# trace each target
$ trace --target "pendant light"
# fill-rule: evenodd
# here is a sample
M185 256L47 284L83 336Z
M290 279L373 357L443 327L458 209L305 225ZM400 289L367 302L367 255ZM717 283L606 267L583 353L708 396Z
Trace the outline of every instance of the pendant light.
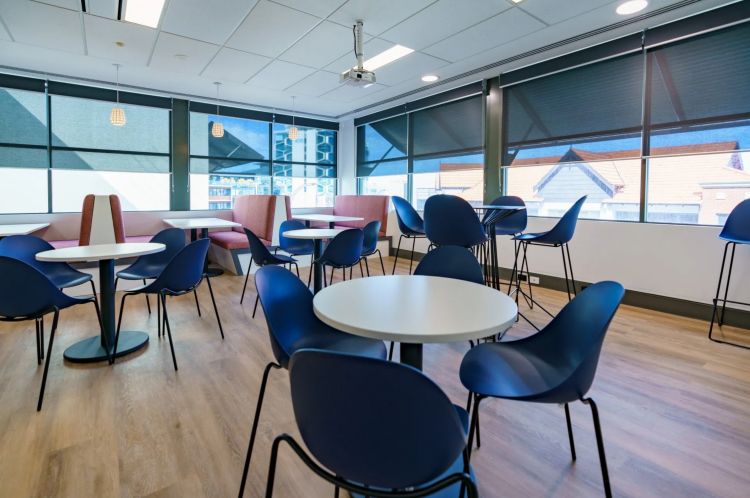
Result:
M222 123L217 120L216 119L213 123L211 130L212 136L216 138L222 138L224 135L224 128ZM213 82L216 86L216 115L218 119L220 115L219 104L219 90L221 83L219 82Z
M296 127L294 123L295 119L294 117L295 103L295 96L292 96L292 124L287 130L289 139L293 141L297 139L299 135L299 131L297 127Z
M119 72L120 64L113 64L116 68L116 105L112 109L110 115L110 123L114 126L122 127L126 124L126 119L125 112L123 108L119 106Z

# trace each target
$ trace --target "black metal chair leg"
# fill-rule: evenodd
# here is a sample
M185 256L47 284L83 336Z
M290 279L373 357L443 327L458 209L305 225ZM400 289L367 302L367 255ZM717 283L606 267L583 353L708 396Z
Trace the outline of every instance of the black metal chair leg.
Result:
M364 274L362 260L364 259L366 262L366 256L365 258L361 258L359 262L359 266L361 275L361 278L364 278ZM368 277L369 275L369 269L368 271Z
M364 260L366 272L368 277L370 277L369 266L367 259L368 258L363 258Z
M576 459L576 453L573 432L570 414L569 408L569 404L565 402L564 407L566 417L567 427L568 434L570 447L572 460L575 461Z
M307 286L309 289L311 282L311 280L314 268L313 267L313 263L311 259L311 264L308 273L308 277Z
M290 263L294 265L296 273L298 278L300 278L299 267L297 263L296 262L292 263Z
M161 303L159 299L157 297L157 331L158 337L161 337L162 333L162 329L161 308Z
M269 375L272 368L277 369L282 368L279 364L271 362L267 364L264 370L257 402L256 409L251 430L249 443L243 470L243 474L238 497L242 498L244 491L249 470L260 415L264 398L265 391Z
M573 274L572 261L570 254L569 248L569 244L566 243L565 245L568 261L568 266L570 270L571 279L573 294L575 296L577 295L577 291L576 282Z
M378 248L376 252L378 253L378 254L381 266L382 272L383 270L383 275L386 275L385 271L384 264L381 251ZM368 277L369 275L369 270L368 272Z
M388 358L389 361L392 361L394 350L395 342L391 342L390 344Z
M48 347L47 356L45 360L45 364L37 406L37 411L41 410L45 390L49 367L54 338L58 323L59 315L59 311L55 308L52 327L51 330Z
M727 275L727 279L722 307L721 313L718 321L720 327L724 324L724 320L729 289L733 267L734 255L735 257L736 244L732 243L732 252L730 258L730 262L728 271Z
M589 405L591 409L597 443L604 489L606 498L611 498L612 494L609 477L603 440L597 406L592 398L584 398L580 400L585 404Z
M252 259L251 259L246 275L241 296L240 304L241 303L242 305L244 298L245 292L247 287L248 281L250 274L250 270L252 266Z
M202 317L202 315L198 297L196 288L195 290L194 288L193 292L197 309L198 315L200 317Z
M151 312L150 302L149 299L148 294L144 294L146 300L148 313L150 316ZM146 279L143 279L143 282L144 286L148 284L147 283Z
M713 301L712 317L709 330L708 338L713 341L712 333L717 314L719 297L722 283L728 248L731 242L727 242L725 245L717 288L715 297Z
M92 288L92 295L98 307L98 297L93 279L89 281ZM115 286L115 290L117 287L116 288L117 281L117 277L116 279Z
M484 398L484 397L475 394L474 397L473 408L470 425L467 448L467 456L470 458L473 446L474 436L475 431L478 424L478 414L480 403Z
M256 313L259 301L259 295L256 295L256 298L253 310L252 318L255 318Z
M283 440L281 436L276 438L273 442L268 474L267 481L266 492L265 494L266 498L272 498L275 479L275 473L278 456L280 442L281 443Z
M162 302L162 307L165 321L165 325L168 338L175 371L179 370L178 369L173 344L171 333L171 329L169 321L168 316L166 301L166 297L165 293L160 295Z
M41 366L42 355L40 345L40 326L39 319L37 318L34 320L35 326L36 352L37 358L37 364Z
M117 351L117 347L119 342L119 338L121 325L125 303L125 299L130 294L124 293L121 299L120 307L117 324L115 337L115 341L109 363L114 364Z
M571 292L569 285L567 266L566 256L565 253L565 249L563 245L560 246L562 255L564 272L565 282L568 299L569 301L572 299Z
M412 248L410 258L410 263L409 272L410 276L412 274L412 270L414 257L415 249L416 237L412 237Z
M397 261L399 256L400 248L401 243L404 236L400 234L398 245L397 243L397 248L395 256L392 274L395 274L395 272Z
M210 278L205 278L208 285L210 295L215 313L220 332L222 339L224 339L224 334L223 329L218 310L215 300L211 285Z

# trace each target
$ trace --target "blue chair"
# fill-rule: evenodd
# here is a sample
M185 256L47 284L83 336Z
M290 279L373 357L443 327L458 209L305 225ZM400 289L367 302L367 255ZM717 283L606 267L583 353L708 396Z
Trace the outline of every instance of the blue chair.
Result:
M125 292L122 296L117 326L114 351L110 363L114 363L115 359L126 298L130 296L142 294L155 294L160 301L163 314L164 326L159 328L159 335L163 334L165 329L168 336L174 369L178 370L173 344L167 306L167 297L180 296L193 292L203 280L204 275L204 265L211 239L205 238L188 244L174 256L154 281L140 288ZM214 301L214 309L222 339L225 339L217 307ZM210 287L210 278L205 279Z
M0 239L0 255L20 260L37 269L50 279L57 288L62 289L77 286L89 282L92 288L92 295L96 301L97 296L96 289L91 275L77 270L68 264L61 262L46 262L38 261L35 257L37 253L54 249L54 247L46 241L33 235L15 235Z
M313 255L314 245L313 240L296 239L284 237L284 233L288 231L306 229L306 225L302 222L298 220L286 220L280 224L279 231L279 245L275 250L280 249L291 256L298 256Z
M508 342L494 342L477 345L465 355L460 368L460 380L469 391L469 405L474 404L469 439L469 453L473 443L474 432L478 433L478 413L480 402L489 397L540 403L564 404L572 459L576 457L568 403L580 400L591 407L606 497L612 496L597 407L593 399L585 397L593 382L603 342L610 323L624 296L624 286L615 282L606 281L589 286L568 303L552 321L540 332L524 339Z
M468 249L458 246L440 246L427 253L419 263L414 273L416 275L437 276L462 280L484 285L485 281L483 272L481 266L475 256Z
M341 269L343 280L346 280L346 268L350 269L350 279L352 275L352 268L361 260L364 237L363 230L359 229L347 229L337 234L328 244L321 255L313 264L320 264L322 267L324 282L324 286L328 285L325 272L325 266L331 266L331 272L330 283L333 283L333 277L335 269Z
M482 222L485 226L489 223L495 224L495 235L516 235L521 233L526 229L528 221L527 211L525 209L516 211L493 223L493 218L495 217L492 210L487 210L483 218ZM525 202L520 197L514 196L500 196L489 204L497 206L514 206L525 207Z
M559 220L552 229L546 232L518 234L512 239L520 243L516 250L514 267L511 276L511 283L515 278L516 286L520 293L520 281L518 267L518 260L519 252L522 248L523 254L521 265L521 272L525 264L528 273L527 249L529 245L552 247L560 247L562 252L566 287L569 301L576 295L576 283L574 278L568 242L574 237L576 225L581 209L586 200L587 196L582 196L573 205ZM540 308L552 316L549 312L540 306ZM568 269L570 273L570 281L568 277ZM532 302L534 296L529 296Z
M385 275L385 270L381 251L377 247L381 225L382 224L378 219L367 224L363 229L363 243L360 264L360 270L362 270L362 261L364 261L367 274L370 277L369 267L367 257L371 256L377 253L379 257L383 275Z
M424 213L425 217L424 227L426 235L432 245L437 246L449 245L470 248L474 248L483 244L487 241L486 233L476 213L470 204L462 198L451 195L440 194L429 197L425 203Z
M138 257L134 263L121 271L117 272L115 282L115 290L120 279L127 280L141 280L145 286L147 280L154 279L158 277L174 256L186 245L185 234L183 230L178 228L168 228L161 231L152 237L150 242L155 243L160 243L165 245L165 251ZM201 311L198 299L197 292L194 293L198 314L201 317ZM146 293L146 300L148 311L151 314L150 301ZM160 301L157 301L157 308L160 312Z
M719 327L723 326L727 302L746 306L750 304L736 301L728 300L728 293L736 247L740 245L750 244L750 198L741 202L731 211L726 220L723 228L719 235L720 240L726 241L724 249L720 274L715 297L713 301L712 317L708 336L710 340L750 350L750 346L720 339L716 339L712 336L714 324L718 317L718 323ZM722 284L724 271L728 250L731 245L732 249L723 299L719 298ZM721 314L717 312L721 301Z
M398 224L400 231L400 235L393 267L392 274L395 274L396 265L399 255L401 242L403 238L412 239L412 244L409 273L411 274L414 256L416 239L425 238L424 222L419 214L407 200L398 196L391 197L395 210Z
M296 260L290 256L278 254L272 254L269 249L253 232L246 228L244 228L245 233L248 240L251 253L251 258L246 275L240 302L242 305L253 261L259 267L271 265L289 265L290 269L293 264L296 269L299 278L299 269ZM257 295L254 306L252 317L255 318L256 313L259 300L259 295Z
M434 382L413 367L374 359L314 350L296 352L290 363L291 396L297 425L307 448L315 460L288 434L279 435L273 442L266 492L266 497L272 497L280 443L285 442L315 474L336 486L336 497L340 488L366 496L389 497L405 496L414 497L445 495L476 497L477 493L466 454L465 410L454 405Z
M0 321L17 321L34 320L36 324L37 344L37 360L39 365L44 356L43 349L43 327L40 323L40 318L49 313L53 313L53 319L37 407L37 411L41 410L49 367L51 353L58 324L60 310L81 304L94 303L100 327L101 319L97 302L93 297L77 298L66 295L45 275L38 269L20 260L0 255Z
M308 287L288 270L279 266L265 266L256 271L256 285L267 323L272 350L275 360L267 364L264 371L252 426L239 495L242 496L249 468L266 386L271 369L287 369L291 357L297 350L310 348L327 350L381 359L386 357L385 347L382 341L363 338L338 331L321 322L315 315L313 309L313 296Z

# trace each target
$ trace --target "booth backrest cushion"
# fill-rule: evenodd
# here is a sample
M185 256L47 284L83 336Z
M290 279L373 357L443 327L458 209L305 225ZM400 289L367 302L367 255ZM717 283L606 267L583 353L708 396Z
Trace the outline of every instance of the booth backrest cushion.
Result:
M337 223L338 226L354 228L362 228L368 223L375 220L381 221L380 236L385 236L387 229L388 215L390 203L390 196L372 195L338 195L335 199L333 214L339 216L363 217L365 221L347 222L341 222Z
M240 223L243 227L234 228L234 232L240 232L244 235L244 227L249 229L265 242L269 244L274 240L274 220L276 212L276 207L277 199L283 199L286 209L286 215L287 219L291 219L291 213L290 198L286 196L262 195L245 195L236 197L233 210L233 221Z
M120 243L125 242L125 234L121 208L118 196L114 195L97 195L89 194L84 199L82 210L79 245L84 246L95 244Z

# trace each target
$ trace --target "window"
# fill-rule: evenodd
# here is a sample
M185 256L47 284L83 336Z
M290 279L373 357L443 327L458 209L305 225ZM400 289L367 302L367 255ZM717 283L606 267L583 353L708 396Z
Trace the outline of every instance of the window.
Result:
M0 183L0 213L47 213L48 207L47 169L48 165L47 144L48 136L45 93L4 88L0 88L0 168L2 179Z
M123 104L127 119L126 126L112 126L109 121L112 102L55 95L50 98L52 163L51 187L53 212L79 212L86 194L117 194L125 211L153 210L168 210L170 206L170 111L165 109Z
M358 190L360 195L383 195L396 196L408 198L407 188L408 178L405 174L403 175L371 176L358 178Z
M484 191L483 178L484 156L480 153L473 154L414 160L414 170L412 192L412 203L417 210L423 210L427 198L436 194L447 194L456 195L463 198L474 205L482 205L484 200L483 195Z

